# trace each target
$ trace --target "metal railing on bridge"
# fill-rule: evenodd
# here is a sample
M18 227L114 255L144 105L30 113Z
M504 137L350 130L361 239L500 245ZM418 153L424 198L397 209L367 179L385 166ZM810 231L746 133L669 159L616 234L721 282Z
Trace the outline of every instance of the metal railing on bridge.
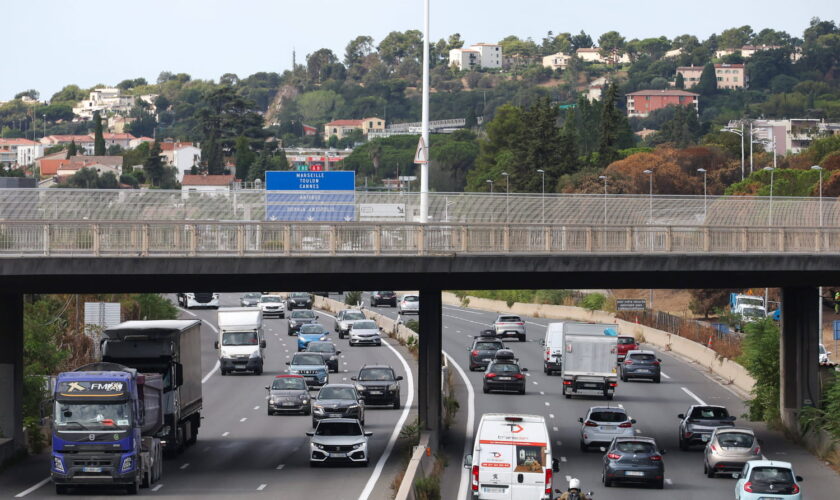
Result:
M840 228L781 227L777 228L654 225L646 226L624 225L595 226L589 225L398 223L315 223L180 221L74 221L57 222L35 221L0 221L0 257L35 256L205 256L286 256L341 255L374 256L387 255L556 254L641 253L651 254L840 253Z

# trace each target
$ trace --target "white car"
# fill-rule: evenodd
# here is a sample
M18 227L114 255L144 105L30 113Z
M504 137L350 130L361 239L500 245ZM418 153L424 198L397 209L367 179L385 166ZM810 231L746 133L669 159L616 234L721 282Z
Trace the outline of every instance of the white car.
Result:
M578 420L582 425L580 431L580 451L587 451L591 445L607 445L612 442L615 437L620 436L634 437L635 433L633 425L636 421L628 416L625 410L619 407L599 407L591 407L586 416Z
M733 475L738 479L734 492L736 500L799 500L803 499L798 482L803 481L802 477L795 475L792 465L788 462L765 460L752 460L746 462L741 472Z
M826 350L825 346L823 344L819 344L819 355L818 360L819 364L830 364L830 358L831 352Z
M419 310L420 304L418 295L405 295L398 301L398 314L419 314Z
M285 305L283 297L279 295L262 295L257 305L262 312L264 317L272 316L276 316L280 318L285 318Z
M369 461L368 456L368 439L373 433L364 431L357 419L335 418L327 418L319 421L315 430L306 433L310 438L310 466L314 467L326 463L350 463L367 466Z
M373 345L380 346L381 344L380 329L373 320L363 320L352 323L349 333L349 342L350 346L365 345Z

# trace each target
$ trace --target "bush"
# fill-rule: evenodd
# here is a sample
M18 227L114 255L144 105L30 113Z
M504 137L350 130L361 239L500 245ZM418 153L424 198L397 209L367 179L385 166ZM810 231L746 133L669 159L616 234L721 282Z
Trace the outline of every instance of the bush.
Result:
M352 306L356 306L360 304L362 300L362 291L348 291L345 295L344 300L346 305Z
M752 398L747 402L749 411L749 418L754 421L777 422L780 416L779 410L780 400L779 374L780 370L780 335L779 328L773 320L768 318L763 320L750 323L745 326L745 337L742 343L742 354L738 360L756 381L752 394Z
M33 454L39 454L43 450L46 443L46 440L42 432L39 418L29 416L24 418L24 427L26 430L29 449Z
M822 408L807 407L803 408L800 421L804 428L816 428L824 430L829 433L835 439L840 439L840 374L834 372L834 378L827 385L823 393Z
M585 296L581 301L581 305L582 307L591 311L602 310L606 302L606 298L603 294L597 293L590 293Z
M138 318L144 320L158 320L177 319L178 315L178 309L167 299L159 294L149 293L144 294L138 294L134 299L138 307Z
M437 476L430 476L416 479L414 484L415 496L417 500L441 500L440 481Z
M415 332L419 334L420 328L419 320L415 319L411 319L404 322L405 327L406 327Z

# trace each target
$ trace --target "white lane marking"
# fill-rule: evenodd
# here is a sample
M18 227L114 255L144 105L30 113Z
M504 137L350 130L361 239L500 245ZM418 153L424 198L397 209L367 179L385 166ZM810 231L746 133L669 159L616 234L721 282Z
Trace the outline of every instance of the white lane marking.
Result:
M48 483L52 479L48 477L42 480L33 486L15 495L15 498L20 498L25 496L35 491L43 486Z
M559 432L559 428L555 426L553 428L554 433L555 432Z
M444 328L447 329L450 327L445 325L444 324Z
M343 376L342 381L347 381L347 377L344 377Z
M473 431L475 415L475 393L471 383L467 375L458 363L444 350L443 353L447 360L456 370L464 383L467 390L468 396L467 412L464 447L464 455L469 454L473 446ZM458 496L458 500L466 500L467 496L468 485L470 482L470 471L466 469L462 469Z
M549 414L549 418L554 419L555 417L555 415L553 414Z
M257 487L257 491L261 491L264 490L267 486L267 484L261 484Z
M163 487L163 483L157 485L151 489L152 492L156 492L162 488Z
M704 401L691 391L685 387L681 387L682 391L683 391L688 395L691 397L701 405L707 405Z
M257 410L261 407L260 406L256 406L252 409Z
M189 467L190 464L188 463L184 463L179 467L181 471Z
M196 317L197 317L197 315L189 310L178 306L178 310L179 309L184 312L191 316Z
M666 379L671 379L671 377L665 373L664 372L660 372L660 375Z
M561 456L560 458L561 462L565 463L567 462L567 458L565 456Z
M217 335L219 332L215 325L204 319L200 320L212 329Z
M201 383L203 384L214 374L219 370L220 366L220 362L217 360L216 364L214 366L211 370L211 371L206 374L202 379Z
M414 381L410 366L401 354L388 342L383 342L397 357L401 363L405 372L407 380L407 398L401 416L393 430L383 453L377 462L375 467L362 492L359 497L359 500L367 500L373 491L374 488L381 475L385 465L392 451L399 434L407 419L413 403L414 397Z
M490 327L493 325L485 322L479 322L462 318L455 316L450 315L442 314L443 317L446 317L475 324L483 326L485 329Z
M447 310L462 312L479 315L486 313L484 312L475 311L463 308L452 307L442 306L442 309Z
M535 385L538 385L538 382L534 381L531 382Z
M281 464L276 467L276 470L282 470L285 466L285 464Z
M222 437L225 437L229 435L230 433L226 431L226 433L225 431L222 435Z
M456 330L456 333L462 333L462 331L460 330Z
M540 391L539 394L541 395L545 395L545 392L544 391Z
M546 401L545 404L545 406L550 406L550 402Z
M536 323L529 321L525 321L526 324L528 324L541 327L544 328L548 328L546 327L548 326L537 323Z
M671 479L670 478L666 478L665 481L666 484L671 485L673 484Z
M240 419L240 422L245 422L247 419L247 417L244 417Z

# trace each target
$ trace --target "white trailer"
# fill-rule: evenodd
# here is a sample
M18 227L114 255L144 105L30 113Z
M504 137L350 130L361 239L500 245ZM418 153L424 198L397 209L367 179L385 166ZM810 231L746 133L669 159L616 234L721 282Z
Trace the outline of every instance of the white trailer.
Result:
M567 399L574 395L602 396L608 399L613 399L617 383L617 336L596 335L565 333L564 337L563 360L562 364L563 392Z

